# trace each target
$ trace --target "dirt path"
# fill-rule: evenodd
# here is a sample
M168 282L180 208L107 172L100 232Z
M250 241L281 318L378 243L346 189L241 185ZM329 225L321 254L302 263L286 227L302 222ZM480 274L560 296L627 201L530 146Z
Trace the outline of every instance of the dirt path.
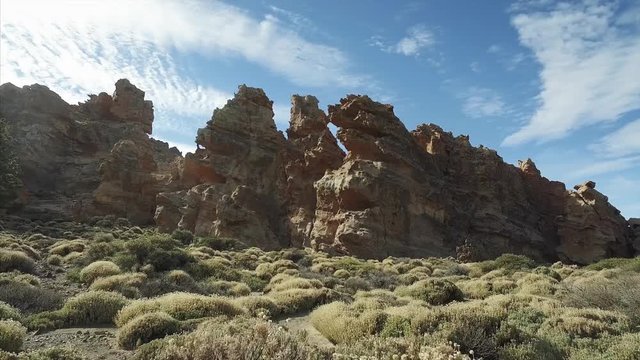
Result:
M133 353L121 350L116 350L115 339L116 329L111 327L100 327L98 328L65 328L39 334L30 334L25 342L24 348L27 350L35 350L48 347L59 346L73 349L80 352L83 358L90 359L117 360L124 360L129 358Z
M335 348L335 345L329 341L326 337L313 327L309 319L309 313L296 315L289 318L278 321L278 324L293 332L304 331L307 335L307 341L309 344L325 350L331 350Z

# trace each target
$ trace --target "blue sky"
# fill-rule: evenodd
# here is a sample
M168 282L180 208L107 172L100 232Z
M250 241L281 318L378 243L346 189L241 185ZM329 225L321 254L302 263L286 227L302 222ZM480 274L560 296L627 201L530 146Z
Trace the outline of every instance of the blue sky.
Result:
M264 88L273 101L278 128L287 129L290 94L314 94L325 108L349 93L367 94L379 101L394 104L396 113L410 130L420 123L433 122L456 134L469 134L473 144L495 148L508 163L531 157L546 177L563 181L569 186L591 179L627 217L640 217L640 1L589 1L562 2L543 0L517 1L337 1L249 0L227 1L57 1L3 0L1 5L0 81L23 85L41 82L70 102L84 101L87 94L113 90L114 81L125 76L145 91L155 105L154 136L187 150L192 149L196 129L205 125L215 107L222 106L241 83Z

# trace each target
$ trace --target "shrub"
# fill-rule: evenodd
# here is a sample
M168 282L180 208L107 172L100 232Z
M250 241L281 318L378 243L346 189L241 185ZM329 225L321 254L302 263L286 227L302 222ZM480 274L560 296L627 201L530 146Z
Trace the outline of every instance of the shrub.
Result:
M96 261L83 268L80 272L80 279L84 282L90 284L97 278L120 274L121 272L119 266L114 263L110 261Z
M135 300L125 307L119 312L116 320L116 324L121 327L134 318L143 314L160 311L164 312L179 320L196 319L221 315L232 316L240 315L244 313L243 309L234 304L233 302L225 298L186 293L171 293L156 298L148 299Z
M26 337L26 328L18 322L14 320L0 320L0 349L9 352L13 352L17 353L22 347L24 341Z
M80 240L64 240L57 243L51 248L50 247L49 253L53 255L58 255L64 257L72 253L81 253L85 250L85 246L86 246L84 242Z
M454 301L463 299L463 294L457 286L448 280L438 279L433 278L431 279L423 280L409 286L396 288L396 293L401 296L408 296L425 301L433 305L442 305Z
M328 339L334 343L339 344L352 342L369 335L377 334L382 329L386 316L381 310L359 310L342 302L334 302L319 307L312 312L310 316L311 324Z
M268 316L276 316L280 314L280 309L279 307L272 298L265 296L243 296L245 297L240 297L235 300L235 303L244 308L248 311L250 315L255 316L262 313Z
M243 247L242 243L234 239L227 238L213 237L201 237L197 239L196 244L198 246L205 246L215 250L224 250L239 249Z
M225 296L243 296L248 295L252 292L248 285L238 282L219 280L214 280L205 283L204 288L210 293Z
M179 241L183 244L190 244L192 243L194 239L194 234L187 230L175 229L171 235L171 238Z
M40 329L44 329L59 328L65 326L88 325L99 325L112 324L115 316L118 312L127 302L126 298L120 294L116 293L96 290L82 293L68 299L60 310L45 312L30 317L26 320L29 328Z
M142 344L148 343L152 340L162 338L168 335L173 334L179 331L181 327L180 322L164 312L155 312L144 314L131 320L119 329L117 336L118 345L123 349L132 350Z
M139 289L143 284L147 278L147 275L142 273L125 273L123 274L115 275L99 278L94 281L89 288L91 290L100 290L104 291L117 292L129 298L134 298L140 295Z
M1 301L0 302L0 320L14 320L19 321L22 317L19 309L15 308L12 306L8 304Z
M17 270L26 273L32 273L35 269L35 263L33 259L32 259L23 252L19 251L6 250L0 249L0 272L5 272Z
M42 288L14 280L5 279L0 281L0 301L4 302L14 307L18 308L21 312L31 313L55 309L61 306L63 301L62 295L54 291Z
M629 322L627 317L619 313L615 312L596 309L574 309L568 308L546 319L540 328L539 333L556 332L567 335L571 338L597 338L608 335L618 335L623 333L629 331Z
M272 324L254 320L238 319L233 321L223 323L213 320L201 324L196 331L185 335L173 336L141 346L136 353L134 359L139 360L164 359L184 359L197 360L220 359L258 359L283 360L330 360L330 355L307 345L304 339L295 337L291 334L278 328Z
M267 263L263 263L258 265L255 270L257 276L264 279L268 279L279 273L280 273L288 269L297 269L298 267L293 261L289 260L276 260L278 261Z
M66 301L62 309L66 317L66 323L69 325L84 325L107 324L112 324L115 316L120 309L126 305L127 301L121 294L110 292L96 290L78 294Z
M153 264L155 271L164 271L183 267L195 259L180 248L181 244L179 241L163 235L158 235L144 236L128 241L125 246L128 252L136 257L137 262L142 265Z
M292 289L275 292L271 292L267 295L272 298L279 308L281 313L286 314L292 314L313 309L318 305L332 300L332 294L327 288L317 289L313 289Z
M598 261L597 263L591 264L585 267L586 270L594 270L615 269L619 269L631 271L640 272L640 256L633 258L609 258Z
M84 358L74 350L69 348L59 347L51 347L53 348L42 349L19 354L21 355L16 359L21 360L83 360Z
M63 258L59 255L54 255L56 254L48 256L46 260L49 265L54 266L59 266L62 264L63 260Z
M214 257L209 259L201 261L191 266L188 270L197 278L206 278L211 277L219 280L236 281L241 278L240 272L234 268L233 263L227 259L220 257Z
M593 277L581 282L572 283L564 283L560 293L559 297L567 306L586 308L598 308L606 310L618 311L628 316L632 325L636 326L640 325L640 275L632 274L625 274L611 279L607 279L602 277Z

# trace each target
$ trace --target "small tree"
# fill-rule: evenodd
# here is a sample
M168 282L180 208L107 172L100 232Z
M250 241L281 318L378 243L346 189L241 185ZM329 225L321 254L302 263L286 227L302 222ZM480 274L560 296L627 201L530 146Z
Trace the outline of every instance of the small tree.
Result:
M21 187L21 182L19 176L19 165L17 159L10 142L10 137L6 121L2 118L0 118L0 208L5 208L9 206L11 202L17 197L17 190Z

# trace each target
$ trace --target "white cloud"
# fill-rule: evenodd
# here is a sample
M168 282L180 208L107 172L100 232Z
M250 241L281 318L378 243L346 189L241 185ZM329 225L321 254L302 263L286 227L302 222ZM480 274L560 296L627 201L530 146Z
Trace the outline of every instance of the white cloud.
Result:
M632 156L628 157L624 157L610 160L596 161L588 165L581 167L576 170L572 171L568 174L568 179L583 179L592 176L618 172L636 167L640 162L640 156Z
M617 130L603 137L601 141L591 147L591 150L598 154L602 154L606 156L623 156L636 154L640 153L640 119L628 123Z
M482 72L481 71L480 64L476 61L474 61L470 63L470 68L473 72L478 73Z
M424 25L415 25L407 30L407 35L391 45L385 41L383 37L376 35L371 37L368 42L371 46L377 47L385 52L401 54L407 56L418 56L422 50L430 47L435 44L435 38L432 32L428 30Z
M492 90L484 88L471 87L462 97L464 99L463 108L463 112L468 116L472 118L493 117L503 115L506 111L506 107L504 102L499 94Z
M419 55L421 50L434 44L434 35L423 26L418 25L411 28L407 31L407 35L391 48L393 52L407 56L412 56Z
M116 80L125 77L147 93L147 98L154 102L156 113L155 128L166 137L189 137L210 117L213 108L223 106L232 93L207 85L186 73L179 62L179 56L196 53L208 57L241 57L282 76L292 82L306 86L368 87L374 85L363 77L351 74L347 57L338 49L306 40L270 14L261 19L253 18L247 12L221 2L168 0L164 1L89 0L75 1L22 0L18 1L2 1L0 5L0 79L20 86L37 82L48 86L69 102L84 101L87 94L112 90Z
M520 42L531 50L542 67L540 75L541 85L538 109L524 126L503 141L503 145L514 145L534 141L541 142L564 137L574 130L595 123L616 121L623 113L640 108L640 82L638 78L638 65L640 61L640 37L638 33L630 33L628 28L624 31L616 25L617 15L613 3L600 4L596 0L583 3L558 5L552 10L517 15L511 20L519 34Z
M273 107L274 115L274 120L278 129L284 131L289 127L290 117L290 106L287 104L274 103Z

